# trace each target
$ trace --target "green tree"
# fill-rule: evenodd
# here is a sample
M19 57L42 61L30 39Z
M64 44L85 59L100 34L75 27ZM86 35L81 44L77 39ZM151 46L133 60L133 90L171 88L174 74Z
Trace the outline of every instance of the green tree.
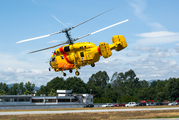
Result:
M107 73L105 72L107 71L102 71L104 72L100 71L98 72L97 73L92 75L89 79L89 83L91 84L95 84L95 86L99 86L103 88L101 89L104 89L109 81L109 77Z
M28 81L29 82L25 83L25 87L26 91L24 92L29 91L30 94L34 93L35 84L33 83L32 85L32 83Z
M168 81L168 92L170 96L170 100L172 101L179 100L179 78L175 79L177 78L170 78Z
M20 95L24 94L24 93L26 89L24 87L24 83L22 82L20 82L19 86L18 84L19 92Z
M137 102L137 98L133 96L123 96L123 98L119 101L122 101L122 103L135 102Z
M9 94L11 95L15 95L19 94L19 86L16 82L9 90Z
M149 87L149 83L145 80L141 80L143 81L139 81L140 88L148 88ZM156 87L157 86L153 87L156 88Z
M43 94L48 95L47 89L46 86L42 85L41 84L39 91L38 89L36 95L39 96L42 94L45 95Z
M87 83L86 88L88 95L90 92L90 88L91 90L91 94L95 97L101 98L103 96L104 92L104 90L99 86L97 86L91 85Z
M73 92L76 93L86 93L87 92L86 89L86 84L80 79L82 78L74 77L70 77L66 79L65 84L67 90L69 90L73 89Z
M2 83L1 81L0 86L0 95L3 95L8 93L8 85L6 83Z
M165 100L165 92L157 92L156 96L156 100L161 102Z
M30 95L32 93L30 91L26 90L24 93L24 95Z
M112 83L112 87L115 89L113 90L118 92L118 95L123 96L127 95L129 96L133 96L137 95L138 91L138 90L140 87L140 83L139 78L137 78L135 73L134 71L130 69L130 70L124 73L119 73L115 72L112 77L111 79ZM117 101L117 98L120 96L117 96L116 99Z
M57 78L53 78L50 82L48 82L46 86L47 94L50 94L51 90L52 89L56 90L54 91L59 90L66 90L66 87L64 79L62 77L58 78L60 77L55 77Z
M56 92L55 89L51 89L50 94L50 96L56 96Z

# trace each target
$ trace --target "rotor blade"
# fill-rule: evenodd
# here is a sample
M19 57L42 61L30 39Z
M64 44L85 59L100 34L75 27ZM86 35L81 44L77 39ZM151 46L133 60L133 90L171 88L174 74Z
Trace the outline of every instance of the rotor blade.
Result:
M61 31L54 33L50 34L37 37L23 40L16 42L16 44L19 43L25 42L33 40L42 38L51 36L52 35L61 33L63 31Z
M29 54L42 51L45 50L53 48L64 44L68 44L67 43L68 42L63 43L50 47L38 50L27 53Z
M121 24L125 22L129 21L129 19L122 21L115 24L109 26L96 31L91 33L89 33L85 35L75 39L72 41L77 41L77 40L90 35L97 33L106 29L110 28L119 24Z
M125 22L129 21L129 19L122 21L112 25L99 30L92 33L91 34L91 35L97 33L106 29L110 28L119 24L121 24Z
M64 26L67 28L67 26L58 19L53 15L51 14L54 18Z
M105 13L113 9L113 8L110 9L104 12L93 17L77 25L72 27L72 29L76 27L89 21Z

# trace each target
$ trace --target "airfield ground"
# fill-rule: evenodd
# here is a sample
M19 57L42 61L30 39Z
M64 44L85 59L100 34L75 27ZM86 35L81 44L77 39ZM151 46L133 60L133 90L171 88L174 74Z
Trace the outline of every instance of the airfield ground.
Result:
M97 120L108 119L112 120L125 119L139 119L158 118L179 118L179 110L159 110L155 111L136 111L118 112L107 112L89 113L74 113L56 114L45 114L27 115L4 115L0 116L0 120L5 120L3 119L10 120L49 120ZM96 109L94 110L101 109L129 109L125 107L116 107L114 108L78 108L60 109L46 109L36 110L38 109L32 110L22 110L25 111L60 111L69 110L67 111L74 110L85 110L92 109L90 110ZM169 107L171 106L150 106L146 108L156 108ZM8 112L19 111L23 111L21 110L1 110L0 112ZM137 108L145 108L143 107L134 107Z

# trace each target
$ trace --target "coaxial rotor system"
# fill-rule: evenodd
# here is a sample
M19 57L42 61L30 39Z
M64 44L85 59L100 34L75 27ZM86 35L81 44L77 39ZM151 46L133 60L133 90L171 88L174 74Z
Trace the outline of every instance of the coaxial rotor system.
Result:
M65 33L67 38L67 41L60 44L59 44L49 47L43 49L37 50L30 52L29 53L29 54L32 53L38 52L49 49L53 48L66 44L72 44L76 41L87 36L92 35L99 32L112 27L123 23L128 21L129 19L122 21L106 27L91 33L89 33L80 37L73 39L70 34L69 31L89 21L109 11L113 9L114 8L110 9L99 14L83 22L72 27L66 28L64 30L49 34L41 36L28 39L23 40L16 42L16 44L19 43L30 41L42 38L48 37L52 35L55 35L61 33ZM52 15L53 17L59 21L57 18Z

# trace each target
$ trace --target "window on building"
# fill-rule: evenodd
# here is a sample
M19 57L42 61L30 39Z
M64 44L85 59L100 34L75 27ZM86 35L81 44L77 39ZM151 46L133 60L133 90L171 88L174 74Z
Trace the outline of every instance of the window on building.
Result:
M30 99L24 99L25 102L30 102Z
M4 101L5 102L10 102L10 99L5 98Z
M45 102L49 103L54 102L56 102L56 99L45 99Z
M70 99L58 99L58 102L70 102Z
M19 100L18 98L18 102L24 102L24 99L20 98Z
M32 103L42 103L43 101L43 99L32 99Z
M76 99L72 99L72 102L76 102Z
M17 99L13 98L6 98L5 97L4 102L17 102ZM0 102L3 102L3 99L1 99Z

